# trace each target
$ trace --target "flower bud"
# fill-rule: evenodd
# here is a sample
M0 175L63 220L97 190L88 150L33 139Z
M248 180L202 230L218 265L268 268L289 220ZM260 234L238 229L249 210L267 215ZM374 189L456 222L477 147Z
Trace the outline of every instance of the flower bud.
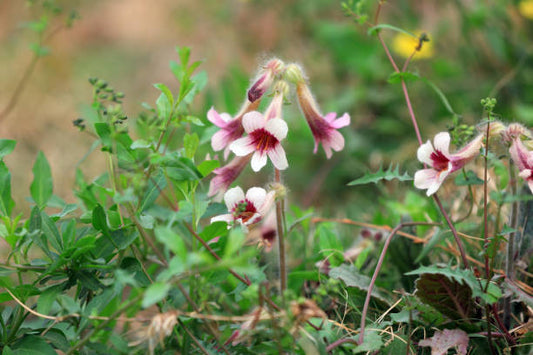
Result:
M276 58L269 61L261 70L258 77L248 91L248 99L252 103L261 98L268 89L272 84L276 76L283 70L284 64L281 60Z
M288 65L287 66L284 74L284 78L290 82L294 84L297 84L306 81L305 76L303 70L298 64L292 63Z

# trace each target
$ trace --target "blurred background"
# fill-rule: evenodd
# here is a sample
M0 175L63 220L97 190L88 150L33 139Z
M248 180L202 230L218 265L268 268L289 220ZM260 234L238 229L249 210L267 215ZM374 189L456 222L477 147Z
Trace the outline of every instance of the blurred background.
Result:
M286 149L291 167L284 176L291 192L291 202L304 207L313 206L344 216L372 215L379 206L376 201L392 195L401 202L406 196L406 190L412 190L410 182L346 187L347 183L372 170L395 163L412 176L419 164L416 160L417 140L411 125L400 85L388 82L392 69L378 40L367 33L369 26L360 25L342 13L341 1L311 0L268 1L264 0L162 0L149 2L144 0L40 1L0 0L0 113L0 137L18 140L16 151L5 159L13 174L13 188L18 210L25 209L33 162L39 149L44 152L51 164L56 195L73 202L74 171L94 140L73 126L72 121L85 115L92 100L92 89L87 78L98 77L125 94L124 109L132 121L143 110L142 101L153 106L159 92L151 85L162 82L175 91L177 84L168 66L169 60L177 60L175 46L190 46L193 59L205 61L199 69L208 72L208 84L195 103L192 111L209 125L204 115L212 105L220 112L237 113L257 66L274 55L288 62L299 62L306 70L314 93L324 112L350 113L353 124L341 130L346 140L346 149L327 160L321 147L316 155L312 154L313 138L294 101L285 114L291 129ZM504 121L519 121L527 125L533 124L533 62L532 57L533 1L487 0L397 0L383 4L380 21L418 34L425 32L431 39L414 58L408 69L426 79L408 83L424 141L436 133L462 124L475 125L483 118L480 99L490 96L498 99L497 111ZM412 53L417 42L386 29L384 37L399 65ZM90 179L105 171L103 155L94 151L80 166ZM29 77L15 104L7 111L19 84L26 73ZM363 9L373 18L378 1L367 1ZM49 52L31 65L35 53ZM73 18L72 27L64 25Z

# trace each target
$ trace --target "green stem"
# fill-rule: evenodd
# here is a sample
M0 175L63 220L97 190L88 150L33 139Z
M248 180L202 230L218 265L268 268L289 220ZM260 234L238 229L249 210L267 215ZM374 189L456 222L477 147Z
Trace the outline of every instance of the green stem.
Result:
M282 296L286 290L287 286L287 272L286 268L285 245L285 240L283 222L283 201L280 197L280 199L276 200L276 218L278 239L279 255L280 282L280 289ZM275 168L275 182L281 185L281 174L279 170Z

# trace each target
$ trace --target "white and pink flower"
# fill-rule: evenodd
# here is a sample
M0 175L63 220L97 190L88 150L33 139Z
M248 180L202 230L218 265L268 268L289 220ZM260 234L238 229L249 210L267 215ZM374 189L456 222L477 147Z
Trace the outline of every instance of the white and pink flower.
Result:
M529 151L523 144L519 138L515 138L509 150L512 159L514 163L519 169L519 176L526 181L532 193L533 193L533 152Z
M313 152L316 154L318 146L321 142L328 159L332 156L332 150L337 151L341 151L344 147L345 142L343 137L336 129L350 125L350 116L346 113L337 119L335 112L329 113L324 116L319 112L317 105L305 81L300 81L297 85L297 95L298 101L305 117L314 137L315 144Z
M245 195L243 191L240 187L235 187L227 191L223 197L229 213L213 217L210 222L224 221L228 223L229 228L237 222L245 227L259 222L267 213L273 204L275 195L275 191L266 192L263 188L253 187L248 190Z
M253 153L251 161L252 169L256 172L266 165L268 156L277 170L283 170L287 168L288 164L285 152L280 142L287 136L288 127L285 121L280 118L274 118L266 120L262 114L256 111L252 111L244 115L242 123L245 131L248 135L242 138L235 140L230 146L230 150L234 152L237 156L245 156Z
M477 156L482 145L483 135L480 135L475 138L464 147L454 154L449 154L450 136L448 132L441 132L436 135L432 144L429 140L418 148L417 155L419 161L431 167L416 172L414 178L414 184L417 189L427 189L427 197L433 194L437 191L448 175L462 168L464 165Z

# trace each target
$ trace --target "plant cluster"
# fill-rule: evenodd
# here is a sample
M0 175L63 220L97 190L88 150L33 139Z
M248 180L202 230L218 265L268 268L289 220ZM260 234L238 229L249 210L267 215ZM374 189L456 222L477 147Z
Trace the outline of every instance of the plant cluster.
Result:
M291 188L283 177L299 174L292 169L295 159L283 145L292 139L290 128L298 122L286 107L297 103L314 140L314 154L321 143L327 159L345 148L345 139L339 130L349 131L350 115L321 114L302 66L273 58L262 64L246 92L241 109L234 115L209 109L205 116L192 114L192 103L207 83L207 73L198 70L202 62L191 62L189 47L176 48L179 60L169 63L178 85L154 84L160 97L136 116L127 116L123 108L124 94L102 79L89 78L93 93L90 113L73 121L75 128L95 139L89 155L98 150L107 160L107 171L89 181L80 168L76 170L75 203L68 203L55 194L50 164L43 153L38 154L33 167L29 217L17 211L11 190L11 173L3 158L16 148L15 140L0 139L0 233L8 250L0 265L0 346L3 354L69 354L178 353L231 354L278 353L315 354L338 353L433 354L459 353L526 354L532 350L533 308L532 267L533 133L522 124L505 122L496 112L496 99L481 99L483 118L476 126L463 125L454 114L453 129L438 133L424 144L407 83L424 79L408 69L413 59L431 58L434 52L424 52L432 40L425 32L418 35L379 21L384 1L379 1L374 17L368 13L374 2L353 0L343 3L343 10L380 43L394 71L388 81L400 86L418 144L416 155L422 166L412 177L396 164L353 180L349 185L379 184L410 189L402 201L382 200L386 213L377 212L369 222L350 218L323 218L320 210L304 210L290 202ZM382 34L392 30L411 39L394 45L411 49L400 68ZM447 97L435 84L429 85L449 108ZM271 161L273 168L270 175L258 175ZM462 148L451 154L452 143Z

